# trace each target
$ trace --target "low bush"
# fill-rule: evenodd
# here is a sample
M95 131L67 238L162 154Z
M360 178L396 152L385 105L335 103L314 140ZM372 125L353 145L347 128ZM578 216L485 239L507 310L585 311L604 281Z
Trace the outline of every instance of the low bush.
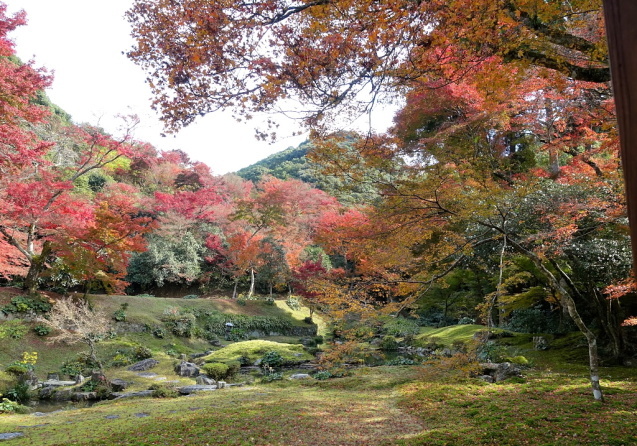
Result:
M391 336L384 336L381 341L379 345L379 348L384 351L394 351L398 350L399 345L398 342L395 337Z
M0 324L0 339L4 339L11 338L9 339L20 340L28 333L29 327L19 320L10 320Z
M33 331L39 336L45 336L49 334L50 334L51 329L47 325L41 324L39 324L33 327Z
M33 312L38 313L46 313L50 311L52 306L49 302L40 298L35 298L24 296L16 296L11 299L10 303L1 308L0 310L6 314L25 313Z
M224 363L214 362L212 363L203 364L202 369L207 376L217 381L226 379L227 378L230 367Z

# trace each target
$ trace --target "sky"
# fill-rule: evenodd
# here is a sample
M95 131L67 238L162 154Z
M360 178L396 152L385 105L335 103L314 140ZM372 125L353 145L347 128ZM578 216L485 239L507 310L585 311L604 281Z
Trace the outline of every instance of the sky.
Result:
M145 73L122 54L133 46L129 25L124 18L124 13L132 5L132 0L5 0L10 13L23 9L27 12L28 24L19 28L8 36L15 41L17 54L23 61L33 60L36 67L44 67L54 73L54 83L47 93L51 100L71 115L74 122L98 125L116 136L120 121L115 116L135 114L141 118L141 123L135 131L135 138L152 144L159 150L180 149L188 153L191 159L206 163L216 175L232 172L261 160L271 154L299 144L304 140L304 136L288 137L298 127L297 123L281 119L282 129L278 142L271 144L255 140L253 123L238 123L230 116L230 112L217 112L200 119L174 136L161 137L162 124L151 107L151 92L145 81ZM381 130L388 125L390 120L386 115L379 118Z

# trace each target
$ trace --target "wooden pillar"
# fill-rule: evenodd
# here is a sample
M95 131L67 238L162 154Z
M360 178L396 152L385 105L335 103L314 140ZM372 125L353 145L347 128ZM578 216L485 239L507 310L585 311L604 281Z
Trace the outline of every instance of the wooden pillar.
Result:
M637 0L603 0L611 69L612 79L620 139L622 164L625 182L628 213L630 223L633 258L633 265L637 257Z

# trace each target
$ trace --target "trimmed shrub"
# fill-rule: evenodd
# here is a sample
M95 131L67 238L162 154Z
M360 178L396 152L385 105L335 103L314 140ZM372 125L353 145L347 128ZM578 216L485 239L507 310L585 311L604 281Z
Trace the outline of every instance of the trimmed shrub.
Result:
M202 369L207 376L217 381L225 379L228 375L230 368L227 364L215 362L213 363L208 363L203 365Z
M399 345L395 337L391 336L384 336L381 341L379 345L379 348L384 351L394 351L398 350Z

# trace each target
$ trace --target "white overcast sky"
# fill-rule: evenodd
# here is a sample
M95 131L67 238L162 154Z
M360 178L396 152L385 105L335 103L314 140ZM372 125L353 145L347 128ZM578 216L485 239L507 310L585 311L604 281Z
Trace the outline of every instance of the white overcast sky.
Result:
M70 114L75 123L99 124L109 132L117 134L115 115L137 114L143 121L135 133L137 139L152 143L158 150L183 149L192 159L205 162L217 174L235 171L266 157L270 154L299 144L305 137L287 137L298 124L289 121L290 130L281 132L281 140L271 145L254 139L253 123L237 123L227 113L219 112L199 120L174 136L161 137L162 125L150 107L151 94L142 71L122 54L133 46L129 25L123 17L124 13L132 4L132 0L5 0L10 13L23 9L27 12L28 24L19 28L10 35L16 43L17 54L23 61L34 60L37 67L44 67L54 72L54 84L47 92L52 101ZM389 123L388 118L384 117L378 121Z

